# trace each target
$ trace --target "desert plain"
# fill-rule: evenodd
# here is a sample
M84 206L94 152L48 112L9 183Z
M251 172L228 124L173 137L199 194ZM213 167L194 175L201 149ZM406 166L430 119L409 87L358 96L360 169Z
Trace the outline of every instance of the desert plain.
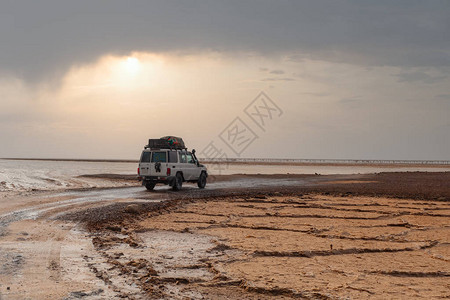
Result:
M114 182L114 188L84 189L61 191L35 191L0 194L0 299L109 299L118 298L141 299L373 299L450 298L450 172L393 172L361 175L230 175L211 178L205 191L186 184L179 193L164 187L148 193L132 176L97 176L99 180ZM122 181L125 187L117 188Z

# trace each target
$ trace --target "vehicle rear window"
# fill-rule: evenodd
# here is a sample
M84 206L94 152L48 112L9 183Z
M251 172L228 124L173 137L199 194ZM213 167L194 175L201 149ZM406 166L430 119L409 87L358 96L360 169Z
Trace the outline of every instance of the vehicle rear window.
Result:
M142 152L141 158L141 162L150 162L150 156L151 152Z
M166 159L166 152L153 152L152 159L151 157L151 162L164 162L168 161Z
M168 154L169 154L168 156L169 160L168 161L173 163L177 163L177 151L169 151Z

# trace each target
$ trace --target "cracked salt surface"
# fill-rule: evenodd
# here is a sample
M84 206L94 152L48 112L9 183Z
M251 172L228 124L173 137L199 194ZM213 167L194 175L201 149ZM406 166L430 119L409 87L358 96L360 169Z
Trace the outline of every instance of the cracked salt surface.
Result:
M151 231L139 235L143 242L147 247L146 256L154 265L155 270L163 277L184 278L192 280L211 280L214 274L207 270L201 260L203 258L212 255L207 251L212 249L215 245L211 236L183 233L168 231ZM197 267L203 265L203 268Z
M241 255L241 251L230 249L218 249L218 240L211 236L199 234L184 233L162 230L153 230L137 234L137 238L140 242L138 247L131 247L126 243L118 243L104 251L103 256L109 258L108 263L114 265L113 269L102 265L101 269L110 269L108 280L112 280L114 286L129 286L134 281L118 281L119 276L113 275L117 270L117 266L129 266L137 262L143 262L144 266L139 267L130 273L131 277L141 278L146 274L141 272L147 268L153 269L155 274L149 278L155 280L163 284L164 293L172 299L184 299L188 297L192 299L204 299L201 293L179 287L177 282L206 283L214 280L217 272L210 262L226 262L231 256L236 257ZM124 237L120 234L114 234L113 239ZM132 291L135 296L136 291Z

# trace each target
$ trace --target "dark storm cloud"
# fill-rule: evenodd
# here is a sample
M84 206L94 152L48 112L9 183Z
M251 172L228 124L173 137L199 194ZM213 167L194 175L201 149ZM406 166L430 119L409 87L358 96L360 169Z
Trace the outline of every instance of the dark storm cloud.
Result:
M237 1L120 1L116 0L88 1L83 0L71 1L14 1L1 1L0 8L0 72L32 80L60 76L72 65L90 62L105 54L126 54L132 51L147 51L151 52L174 51L188 52L210 50L230 53L246 51L256 52L265 55L291 55L292 60L308 58L365 65L388 65L412 67L421 66L450 66L450 1L424 1L418 0L388 1L273 1L265 0Z

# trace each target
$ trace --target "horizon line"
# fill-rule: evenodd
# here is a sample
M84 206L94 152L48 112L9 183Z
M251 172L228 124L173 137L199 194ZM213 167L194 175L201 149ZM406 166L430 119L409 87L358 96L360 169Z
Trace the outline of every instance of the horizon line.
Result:
M215 163L246 163L250 162L261 163L314 163L322 164L320 163L355 164L409 164L432 165L450 165L450 160L431 160L409 159L308 159L304 158L300 159L294 158L228 158L224 159L210 158L200 158L198 159L204 162ZM130 163L136 163L140 161L137 159L96 159L74 158L17 158L5 157L0 160L16 160L39 161L61 161L84 162L107 162Z

